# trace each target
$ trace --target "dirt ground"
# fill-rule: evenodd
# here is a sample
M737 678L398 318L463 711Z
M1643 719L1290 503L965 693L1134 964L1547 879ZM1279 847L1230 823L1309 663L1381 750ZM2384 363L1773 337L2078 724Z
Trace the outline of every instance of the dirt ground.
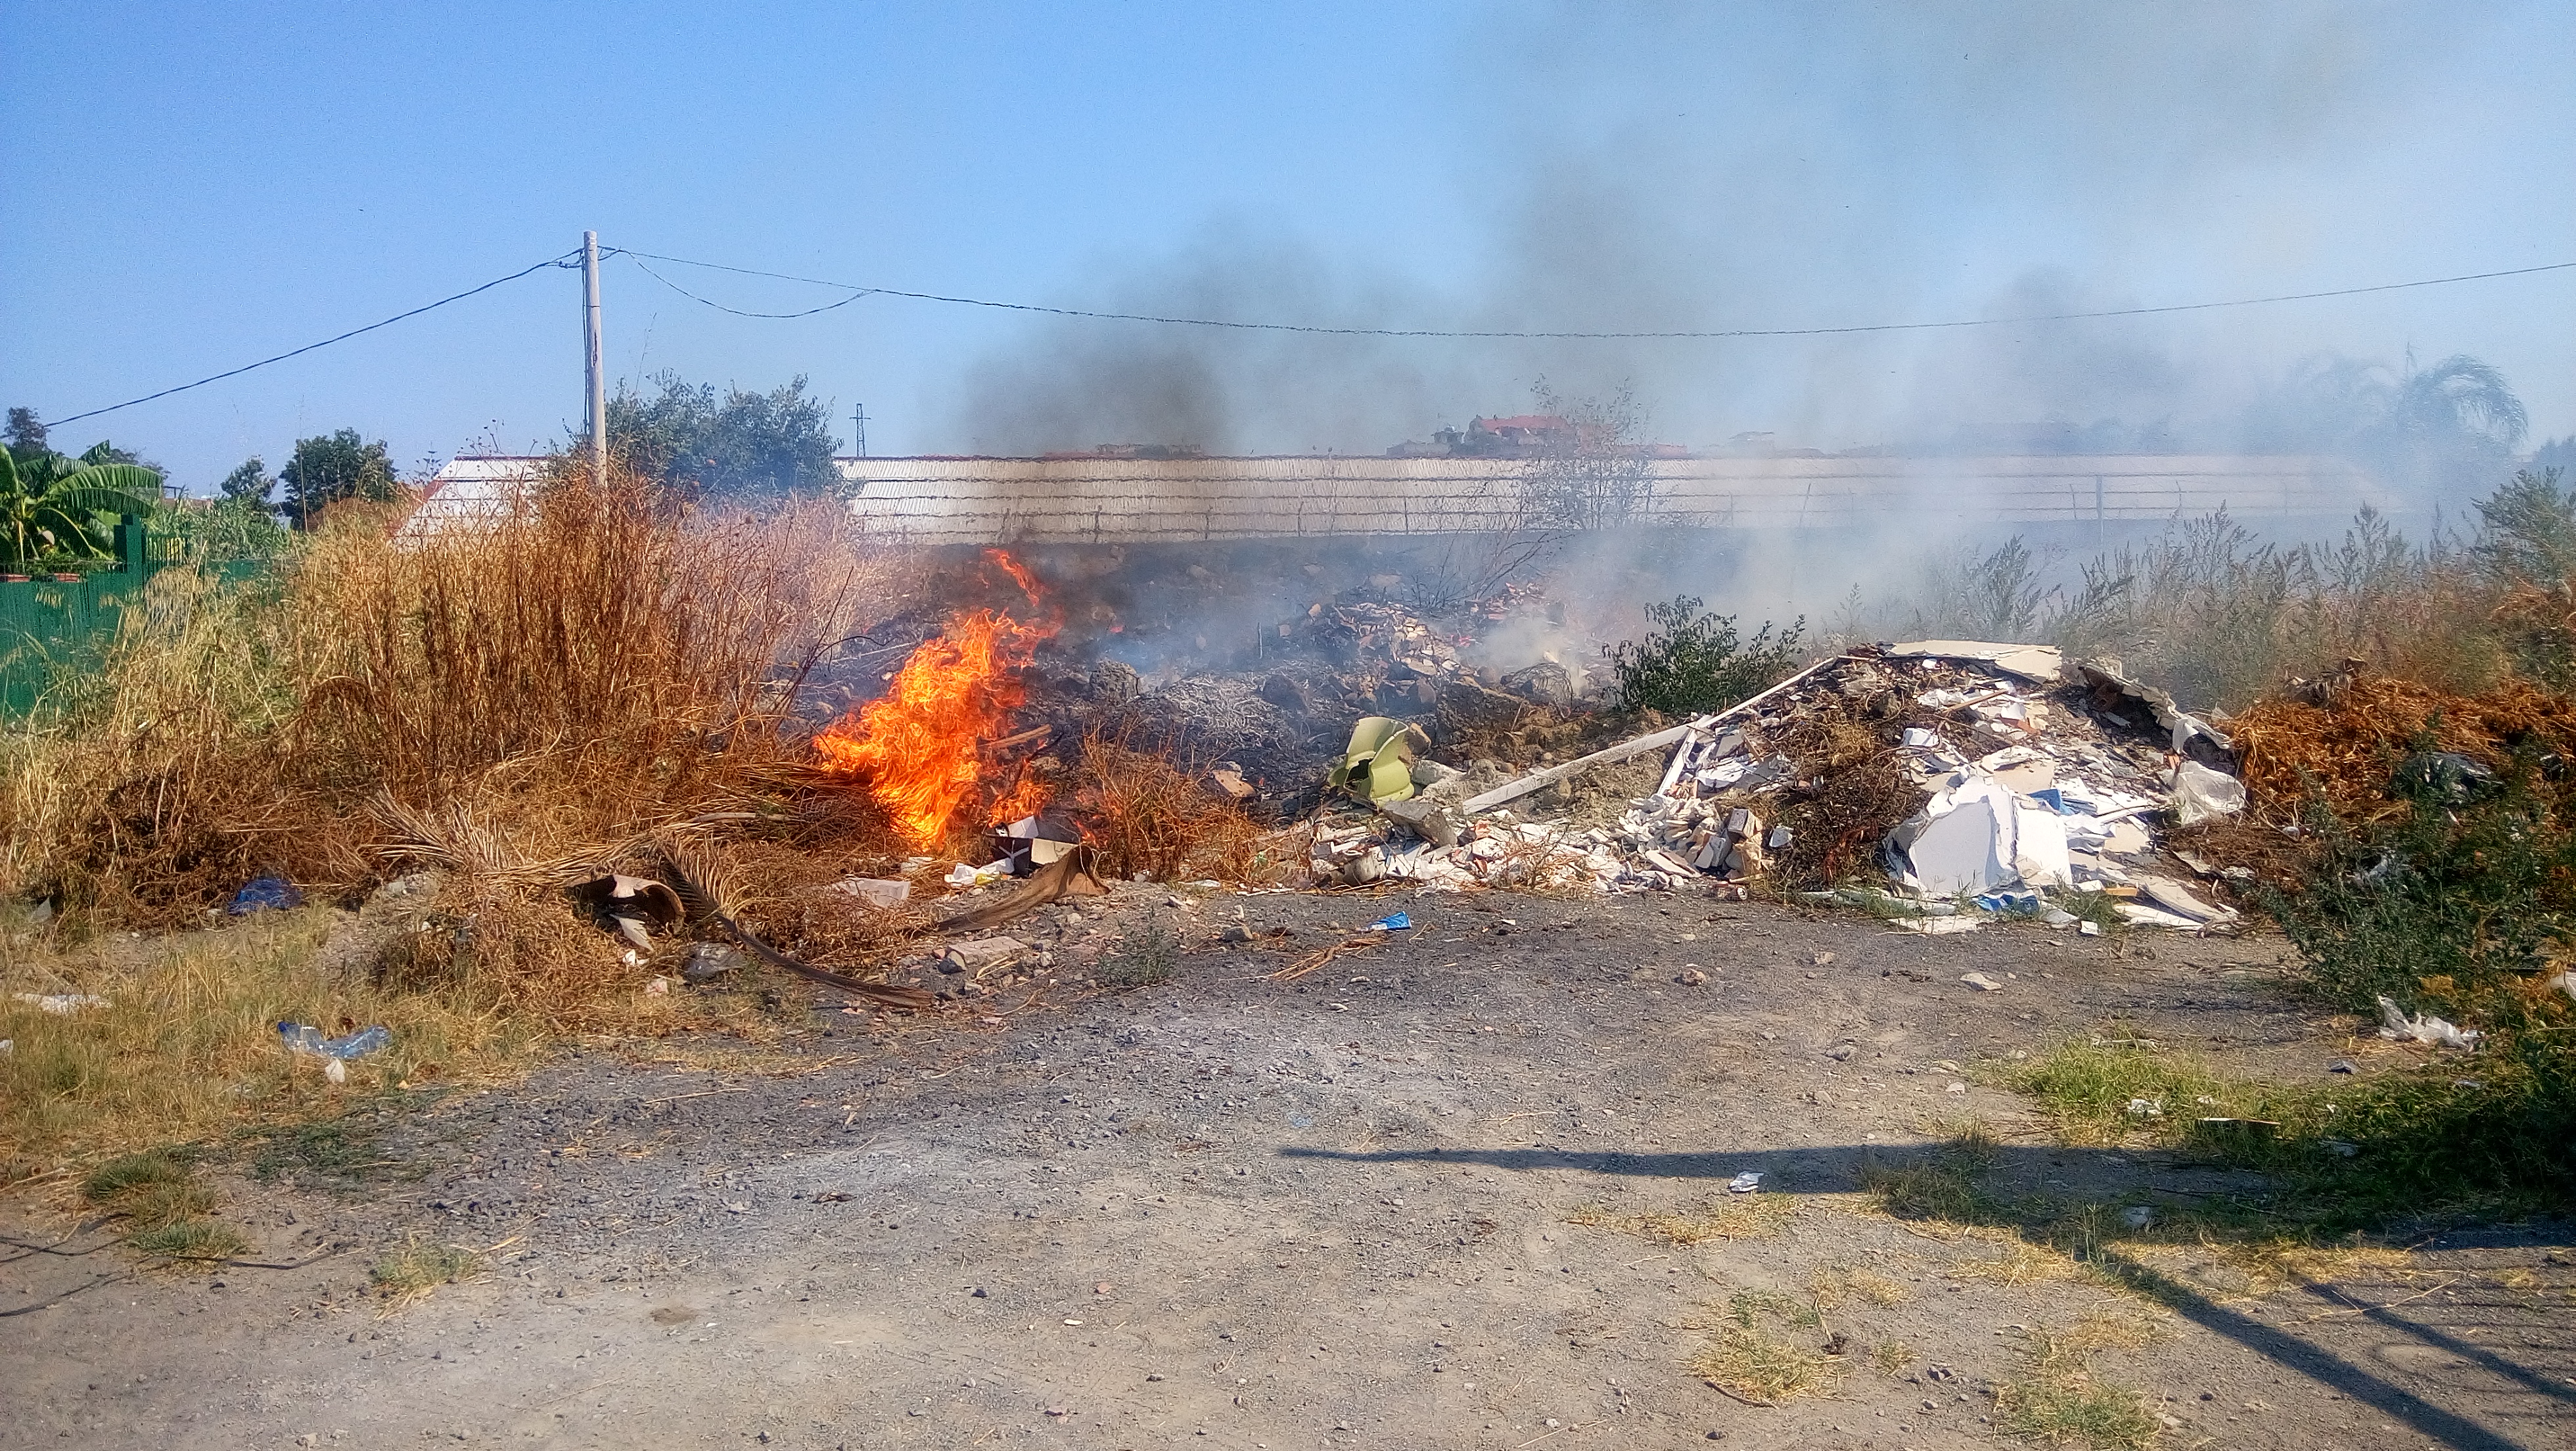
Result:
M1996 1182L2106 1206L2182 1206L2240 1181L2157 1153L2057 1147L2015 1096L1953 1071L2083 1034L2151 1038L2275 1076L2310 1078L2371 1048L2280 990L2278 940L2139 935L2128 946L2025 927L1925 938L1865 918L1705 900L1197 893L1186 911L1139 886L1039 931L1068 955L1139 913L1183 919L1192 947L1169 984L1128 992L997 993L971 1014L903 1025L823 1008L793 1045L794 1070L729 1068L720 1048L672 1043L666 1058L575 1054L510 1090L447 1096L383 1120L339 1172L222 1186L263 1267L151 1272L34 1198L0 1205L11 1238L55 1247L0 1262L1 1446L253 1447L465 1441L595 1446L1028 1447L1962 1447L2014 1444L1997 1390L2070 1365L2143 1394L2166 1447L2553 1447L2576 1439L2576 1243L2563 1223L2456 1232L2344 1262L2329 1280L2269 1282L2224 1252L2134 1234L2102 1253L2161 1256L2162 1292L2125 1293L2015 1239L1892 1218L1859 1190L1866 1166L1909 1163L1972 1116L1997 1128ZM1739 1309L1809 1352L1837 1336L1826 1393L1767 1407L1728 1397L1690 1368ZM369 1265L407 1235L481 1251L488 1271L390 1311L368 1293ZM1268 975L1398 906L1417 925L1292 983ZM1674 1243L1648 1217L1714 1213L1739 1237ZM1209 941L1233 921L1294 929L1290 950Z

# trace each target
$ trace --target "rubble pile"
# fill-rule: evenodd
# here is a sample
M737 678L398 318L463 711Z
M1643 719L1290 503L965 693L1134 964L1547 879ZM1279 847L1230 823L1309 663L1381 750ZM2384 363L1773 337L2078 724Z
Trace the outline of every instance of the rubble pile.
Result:
M1501 802L1523 799L1516 785L1413 759L1402 800L1381 789L1374 813L1318 826L1311 863L1318 879L1358 885L1389 879L1449 887L1504 882L1615 891L1711 889L1743 894L1763 882L1825 898L1879 896L1905 913L1947 917L1966 911L2036 913L2073 926L2058 901L2084 894L2135 923L2196 929L2237 916L2182 884L2189 871L2161 852L2160 830L2241 811L2245 798L2227 737L2103 661L2068 668L2053 649L1965 641L1864 648L1819 663L1750 702L1631 742L1670 750L1660 782L1606 825L1519 818Z

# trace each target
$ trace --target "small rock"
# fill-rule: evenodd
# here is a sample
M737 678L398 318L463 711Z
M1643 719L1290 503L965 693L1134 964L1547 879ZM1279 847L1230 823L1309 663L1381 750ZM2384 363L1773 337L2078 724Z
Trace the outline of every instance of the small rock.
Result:
M1695 986L1704 985L1707 981L1707 974L1698 968L1686 969L1674 978L1674 982L1687 986Z
M1982 972L1971 972L1961 976L1960 981L1983 992L1995 992L2002 990L2002 984Z
M1847 1043L1833 1046L1826 1051L1826 1056L1837 1061L1848 1061L1856 1054L1856 1046Z
M1105 1281L1095 1282L1094 1291L1096 1295L1106 1296L1113 1292L1114 1286L1111 1282Z
M2330 1066L2328 1072L2336 1074L2353 1074L2357 1072L2356 1066L2348 1060L2336 1060Z
M1220 942L1230 944L1238 944L1251 942L1254 936L1248 926L1242 923L1230 923L1221 929L1217 937Z
M1831 965L1836 959L1836 953L1829 951L1818 951L1812 955L1812 964L1819 967Z
M949 944L942 957L942 972L977 971L1000 963L1029 950L1027 944L1009 936L998 936Z

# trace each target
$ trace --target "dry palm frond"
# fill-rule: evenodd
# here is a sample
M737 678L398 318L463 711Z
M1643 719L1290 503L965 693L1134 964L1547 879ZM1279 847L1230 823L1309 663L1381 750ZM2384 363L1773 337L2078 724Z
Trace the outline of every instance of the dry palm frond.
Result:
M770 947L740 923L736 915L747 899L715 843L677 832L664 832L654 840L669 865L683 900L692 912L716 924L761 960L800 977L893 1006L924 1010L934 1004L930 995L914 988L868 982L807 963Z
M450 868L471 879L499 885L542 886L582 874L604 854L595 850L530 860L496 827L478 820L463 802L450 802L444 811L413 809L382 790L369 803L369 810L393 832L390 838L376 850L386 858L416 860Z
M1381 935L1354 937L1306 955L1286 968L1267 975L1270 981L1292 981L1305 977L1346 954L1370 949L1382 944L1386 939Z

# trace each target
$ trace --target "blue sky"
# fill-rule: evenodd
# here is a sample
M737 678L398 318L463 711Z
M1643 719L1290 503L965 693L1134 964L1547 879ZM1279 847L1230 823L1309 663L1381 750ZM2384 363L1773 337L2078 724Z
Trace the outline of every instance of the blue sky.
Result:
M12 0L0 175L11 224L0 232L0 400L59 418L315 340L561 253L594 227L608 245L898 287L1043 302L1381 326L1722 327L1875 322L2304 291L2576 259L2576 6L2554 5L1387 5L63 5ZM1475 413L1519 410L1540 377L1576 395L1633 384L1663 437L1698 445L1751 429L1829 448L2040 418L2222 420L2309 354L2482 356L2507 370L2545 437L2576 430L2576 273L2188 318L1875 339L1715 344L1309 344L1069 323L874 298L808 320L755 322L710 311L615 260L605 274L610 371L765 387L802 372L847 415L864 400L876 453L1067 447L1158 434L1220 448L1374 450ZM58 447L113 437L202 489L249 453L280 463L295 437L346 425L389 439L406 466L479 445L554 441L581 406L577 278L550 271L387 331L218 385L64 428ZM736 307L784 311L833 299L814 288L663 268L676 281Z

